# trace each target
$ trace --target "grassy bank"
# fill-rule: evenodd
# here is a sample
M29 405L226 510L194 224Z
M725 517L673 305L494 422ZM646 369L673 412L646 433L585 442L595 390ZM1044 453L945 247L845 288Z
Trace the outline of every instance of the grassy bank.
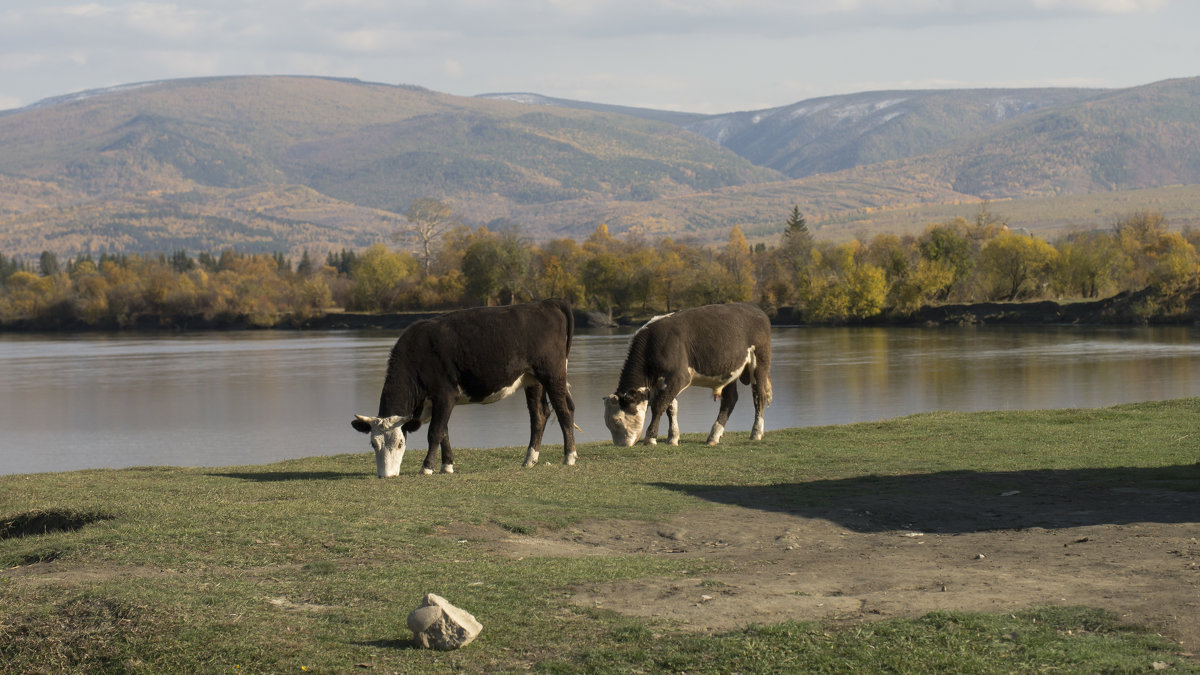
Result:
M731 433L717 449L704 447L699 436L685 436L683 446L621 449L597 444L581 445L579 466L567 469L551 462L521 470L522 449L462 451L453 476L417 477L418 457L408 456L400 479L377 480L369 454L341 455L246 467L102 470L0 477L0 662L15 673L100 668L150 672L416 672L448 669L564 672L869 670L930 671L1145 670L1153 661L1195 670L1171 651L1174 645L1105 611L1085 608L1044 608L996 616L937 612L923 617L849 626L800 623L759 626L714 636L684 633L669 625L571 604L570 592L579 585L656 576L694 577L714 571L717 563L682 557L634 555L512 557L499 554L463 533L475 526L499 526L516 535L555 532L587 519L653 520L712 506L712 494L737 491L792 508L835 508L848 496L884 490L904 491L937 476L975 476L981 490L1003 489L1019 476L1049 476L1101 487L1195 490L1200 483L1199 398L1097 410L920 415L885 422L771 432L760 444ZM436 592L477 615L485 632L468 648L445 654L414 649L404 621L425 592Z

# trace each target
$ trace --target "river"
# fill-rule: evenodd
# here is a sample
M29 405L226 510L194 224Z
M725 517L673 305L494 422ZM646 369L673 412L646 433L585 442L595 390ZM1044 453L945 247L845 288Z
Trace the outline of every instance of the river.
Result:
M0 335L0 474L154 465L217 466L261 464L291 458L351 452L364 452L363 472L374 471L366 438L348 426L353 413L376 414L385 364L395 333L257 331L151 335ZM1200 395L1200 330L1194 327L898 328L784 328L774 328L772 374L775 400L766 417L767 430L885 419L925 411L1103 407L1112 404ZM601 418L601 397L613 391L628 342L630 331L581 331L573 344L569 376L577 406L580 441L609 440ZM529 429L522 395L493 404L458 407L451 420L451 438L456 449L514 446L513 463L522 460ZM717 412L708 390L688 389L679 399L684 433L707 433ZM752 398L743 394L728 430L748 431L752 422ZM426 447L423 428L411 441L403 472L415 471ZM547 429L543 458L557 458L562 439L553 420Z

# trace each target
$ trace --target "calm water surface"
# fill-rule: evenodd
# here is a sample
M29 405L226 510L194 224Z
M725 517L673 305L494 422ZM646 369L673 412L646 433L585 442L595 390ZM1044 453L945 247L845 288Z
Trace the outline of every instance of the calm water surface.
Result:
M146 465L213 466L260 464L291 458L349 452L364 452L363 471L374 471L365 437L349 428L352 413L376 414L386 359L396 334L251 332L160 336L42 336L0 335L0 474ZM1200 330L1193 328L1059 328L854 329L780 328L773 331L773 377L775 400L767 415L767 429L879 420L923 411L1098 407L1120 403L1200 395ZM614 389L630 332L578 334L571 353L570 376L582 441L609 440L601 418L600 398ZM515 446L513 462L521 461L529 432L523 397L518 395L492 405L458 407L451 420L451 439L456 448ZM688 389L680 399L684 433L708 432L717 412L708 390ZM728 428L747 432L753 420L749 394L743 395ZM404 471L416 470L426 446L423 427L411 441ZM557 458L562 437L551 421L542 458Z

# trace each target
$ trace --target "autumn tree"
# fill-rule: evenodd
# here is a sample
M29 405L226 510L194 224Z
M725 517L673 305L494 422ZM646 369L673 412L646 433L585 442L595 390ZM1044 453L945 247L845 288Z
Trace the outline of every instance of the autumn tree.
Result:
M841 321L852 318L865 318L877 314L882 310L887 293L886 275L883 270L867 261L863 245L856 240L845 244L820 243L814 250L810 284L803 290L801 297L805 318L816 321Z
M400 242L413 245L417 248L417 256L421 263L422 273L427 275L434 260L437 241L445 235L447 231L459 224L453 215L453 209L447 204L434 198L419 198L412 201L405 215L407 223L399 227L395 238Z
M1128 260L1122 253L1114 237L1106 232L1090 231L1070 235L1056 244L1059 253L1052 279L1056 289L1061 293L1087 298L1095 298L1113 288L1119 276L1123 276Z
M558 297L566 299L573 304L580 304L584 300L585 290L579 276L579 265L583 255L582 250L578 243L571 239L562 238L551 240L533 253L534 286L538 297L545 298Z
M988 241L980 251L978 265L992 291L991 296L1014 301L1021 294L1035 294L1040 292L1042 283L1046 281L1052 265L1057 260L1058 252L1045 241L1028 235L1013 233L1004 233Z
M753 263L751 251L748 243L740 228L735 225L731 230L728 242L721 254L719 260L730 276L732 295L731 299L737 301L748 301L753 297L754 285Z
M1154 264L1150 271L1150 281L1162 294L1176 294L1192 283L1200 272L1200 259L1195 248L1180 233L1170 232L1160 237L1154 252Z
M885 305L900 314L907 315L934 301L936 297L953 283L954 277L952 269L948 264L927 258L920 254L915 240L910 237L901 238L890 234L876 235L869 246L865 259L884 273L887 290Z
M507 304L532 298L530 291L531 247L516 232L492 233L485 227L480 227L463 253L462 272L465 282L465 290L468 295L487 304L492 304L493 300L502 304Z
M398 308L402 292L402 284L413 276L417 270L417 264L414 258L406 252L396 253L390 251L381 244L374 244L355 259L351 272L352 284L350 288L350 309L367 310L389 310Z

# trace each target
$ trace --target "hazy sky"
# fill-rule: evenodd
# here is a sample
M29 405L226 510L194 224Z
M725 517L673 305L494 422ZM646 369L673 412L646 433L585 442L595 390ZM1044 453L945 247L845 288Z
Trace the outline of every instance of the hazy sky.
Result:
M373 82L413 84L458 95L520 91L606 103L711 113L774 107L821 95L885 89L1053 86L1123 87L1200 74L1200 3L1196 0L206 0L167 2L148 0L5 0L0 7L0 109L18 107L49 97L83 90L158 79L233 74L294 74L351 77Z

